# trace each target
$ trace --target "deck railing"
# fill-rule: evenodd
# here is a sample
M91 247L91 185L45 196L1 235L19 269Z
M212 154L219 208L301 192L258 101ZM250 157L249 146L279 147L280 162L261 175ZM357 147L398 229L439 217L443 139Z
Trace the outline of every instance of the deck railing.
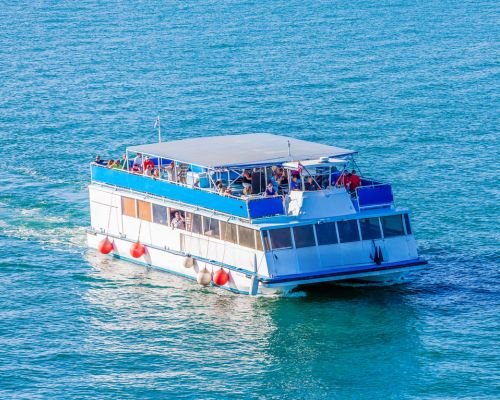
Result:
M281 197L254 197L250 198L222 195L212 190L204 189L138 174L125 170L109 168L93 163L91 163L91 181L101 182L110 185L125 188L136 192L150 194L162 197L202 208L245 219L252 219L285 214Z

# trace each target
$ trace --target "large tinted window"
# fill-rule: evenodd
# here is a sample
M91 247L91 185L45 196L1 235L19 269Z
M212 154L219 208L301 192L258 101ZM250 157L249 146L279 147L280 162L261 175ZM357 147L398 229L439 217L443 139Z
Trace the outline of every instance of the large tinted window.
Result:
M255 237L254 230L251 229L246 227L240 226L238 226L238 229L239 245L251 248L255 248Z
M335 224L335 222L330 222L326 223L316 224L316 232L318 244L319 245L337 244L338 242Z
M390 216L386 216L381 218L383 232L385 237L391 237L404 235L404 231L402 219L402 215L394 215Z
M404 214L404 218L406 227L406 231L407 235L413 234L412 233L411 227L410 223L409 216L408 214Z
M209 218L207 217L203 217L203 222L204 234L207 236L213 237L220 238L219 227L219 221L216 219Z
M261 236L259 231L255 231L255 237L256 249L260 251L263 251L262 240L261 241Z
M338 221L339 238L341 243L351 242L360 240L358 228L356 220L350 220L346 221Z
M365 218L358 220L360 221L361 235L363 240L377 239L381 238L381 233L379 223L379 218L377 217L375 218Z
M167 208L163 206L156 204L152 204L153 218L153 222L160 224L167 225L168 225Z
M264 241L265 249L266 251L270 251L270 240L268 231L262 231L263 241Z
M237 243L237 226L234 224L220 221L220 229L221 239L225 241L233 243Z
M315 246L314 230L312 225L304 225L306 226L293 227L293 231L295 243L296 248L299 248Z
M291 236L289 228L284 228L282 229L275 229L269 231L271 239L271 242L273 249L288 248L292 248L292 243Z
M201 234L203 233L202 220L202 216L197 214L192 214L191 227L192 232L194 233Z

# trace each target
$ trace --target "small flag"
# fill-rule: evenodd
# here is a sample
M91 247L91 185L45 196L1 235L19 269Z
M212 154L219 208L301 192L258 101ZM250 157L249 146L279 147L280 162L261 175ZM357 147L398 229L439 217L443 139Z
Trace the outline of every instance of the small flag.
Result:
M160 120L159 116L158 116L155 121L154 126L154 128L156 128L160 126Z

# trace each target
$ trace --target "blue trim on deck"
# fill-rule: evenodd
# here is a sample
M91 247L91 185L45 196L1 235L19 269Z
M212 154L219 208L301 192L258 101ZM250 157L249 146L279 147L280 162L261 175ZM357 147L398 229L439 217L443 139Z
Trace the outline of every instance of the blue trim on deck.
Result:
M92 181L102 182L110 185L117 186L147 194L151 194L203 208L213 210L243 218L248 219L249 215L246 200L222 196L217 193L207 191L175 184L162 180L156 180L150 177L131 173L126 171L116 169L112 169L92 164L91 167L91 173Z

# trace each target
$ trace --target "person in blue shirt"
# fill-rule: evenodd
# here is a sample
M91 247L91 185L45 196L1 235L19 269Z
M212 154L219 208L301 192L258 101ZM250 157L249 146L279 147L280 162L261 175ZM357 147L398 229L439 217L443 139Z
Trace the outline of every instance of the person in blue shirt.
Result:
M267 185L265 193L265 197L271 197L276 195L276 191L273 186L273 184L270 180Z
M297 176L295 175L293 175L290 184L290 189L293 190L299 190L299 186L297 180Z

